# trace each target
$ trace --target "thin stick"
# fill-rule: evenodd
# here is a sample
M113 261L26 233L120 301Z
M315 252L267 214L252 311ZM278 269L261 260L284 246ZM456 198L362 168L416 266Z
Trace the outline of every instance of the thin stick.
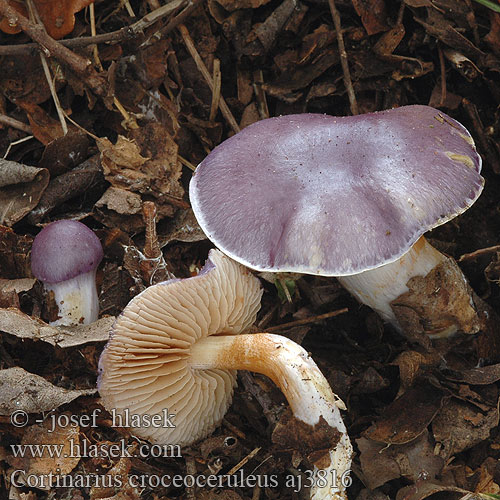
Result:
M68 66L71 70L80 75L86 84L98 95L106 95L107 82L104 76L97 73L95 69L91 66L91 61L73 52L58 42L48 35L43 25L34 23L11 7L6 0L0 0L0 15L7 18L9 24L16 24L39 45L43 53L48 57L54 57Z
M343 39L341 22L339 13L336 7L335 0L329 0L329 5L335 28L340 56L344 77L344 82L348 95L350 104L351 114L356 116L359 112L357 102L353 87L348 64L348 59Z
M216 115L219 105L221 93L221 81L220 60L217 58L215 58L213 64L213 79L214 85L212 93L212 99L209 120L212 123L215 119Z
M90 7L90 18L91 34L92 36L96 36L95 10L95 3L91 3L89 7ZM96 64L102 72L104 69L100 60L98 52L98 48L97 44L93 44L95 45L92 47L95 65Z
M136 16L130 4L129 0L122 0L122 5L124 5L130 17L136 17Z
M476 251L470 253L462 254L458 260L458 262L462 262L470 260L473 260L479 257L500 251L500 245L496 245L494 246L488 247L476 250Z
M23 138L16 141L10 143L3 157L3 159L6 159L12 147L13 146L22 143L26 141L34 138L33 134Z
M348 308L343 308L338 310L323 314L290 322L275 326L274 327L266 328L266 333L270 333L293 327L316 322L333 317L348 312Z
M199 70L212 92L214 91L214 84L211 76L195 46L193 41L185 25L180 25L178 28L184 41L185 45L196 64ZM240 128L222 96L220 96L219 107L224 117L235 133L239 132Z
M440 106L444 106L446 99L447 95L446 76L446 71L443 51L439 42L438 43L438 52L440 67L441 83L440 81L441 87Z
M168 15L184 5L187 0L173 0L173 1L149 13L134 24L124 27L119 30L94 36L80 37L72 39L58 40L57 44L69 48L78 48L99 43L117 43L134 37L156 22L163 17ZM28 53L39 48L38 43L30 43L28 44L0 46L0 55L19 55ZM186 8L175 17L181 22L204 0L193 0L188 2ZM166 27L161 30L162 36L175 28L176 24L171 26L173 19ZM1 5L0 9L0 13L5 16ZM0 0L1 4L5 4L5 0Z
M261 449L261 447L258 447L253 450L237 464L227 472L224 479L234 474L253 458Z
M29 134L33 133L32 132L30 126L18 120L2 114L0 114L0 123L25 132Z
M258 107L258 111L261 119L266 119L270 116L266 98L266 94L262 86L264 82L262 69L257 69L259 70L254 71L253 76L254 81L253 86L255 95L256 95Z
M40 56L41 62L44 72L51 94L53 100L55 105L59 120L61 124L63 135L66 135L68 131L67 124L65 118L55 87L53 80L45 55L41 51ZM30 16L32 23L42 24L42 23L35 6L32 0L27 1Z

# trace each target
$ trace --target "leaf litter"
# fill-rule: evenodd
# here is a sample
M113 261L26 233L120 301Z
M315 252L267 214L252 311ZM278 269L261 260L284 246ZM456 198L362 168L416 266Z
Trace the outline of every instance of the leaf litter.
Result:
M304 475L311 463L283 421L283 395L264 377L241 373L233 404L220 429L176 458L81 456L58 462L46 455L15 462L10 445L76 443L137 445L137 440L124 429L115 428L94 396L98 359L112 323L132 297L157 280L190 276L203 266L210 246L190 211L187 188L192 171L212 148L241 128L269 116L307 112L349 115L354 106L364 113L409 104L429 104L443 110L469 127L484 160L485 192L464 216L432 232L433 243L458 261L483 305L479 334L429 342L420 330L410 298L396 306L415 331L413 338L403 338L345 293L332 279L305 276L293 287L292 302L283 299L274 285L268 283L258 323L302 342L348 407L344 415L356 453L348 499L365 500L443 498L494 498L500 491L498 414L500 341L497 318L500 300L498 191L500 166L500 85L500 15L479 2L442 0L357 0L333 2L332 16L328 2L301 0L217 0L167 3L156 0L131 0L107 2L32 0L30 10L19 2L0 0L0 151L0 261L0 466L3 472L2 495L13 499L56 498L164 499L177 498L300 499L309 493L285 486L286 474ZM43 225L62 218L74 218L94 229L104 245L105 258L97 275L102 319L91 325L65 329L49 325L51 300L30 274L29 256L32 240ZM143 475L227 473L237 467L247 474L279 475L278 487L227 487L220 491L190 487L101 487L82 485L65 489L13 485L9 478L15 467L38 475L58 469L75 479L91 470L108 479ZM97 408L100 412L96 427L59 426L56 433L48 433L46 416L85 415ZM30 413L28 427L12 427L8 416L20 406ZM47 57L49 79L40 57L37 43ZM338 19L346 55L339 49ZM272 434L288 445L279 447L271 441ZM329 314L348 307L347 314ZM12 8L20 10L14 22Z

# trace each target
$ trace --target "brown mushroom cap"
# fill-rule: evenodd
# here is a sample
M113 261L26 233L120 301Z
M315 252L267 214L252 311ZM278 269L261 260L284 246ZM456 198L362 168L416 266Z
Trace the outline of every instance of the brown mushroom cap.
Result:
M98 387L104 406L109 410L114 409L118 415L128 409L130 415L161 415L164 409L175 416L175 428L153 427L132 429L134 434L156 443L187 445L207 435L219 424L230 404L236 380L234 371L217 369L199 370L192 369L189 364L190 348L198 339L215 334L237 335L249 327L255 320L262 293L259 280L237 263L226 258L218 251L212 250L206 265L199 275L185 280L171 280L148 288L132 300L114 324L109 342L100 358Z
M339 276L356 274L395 261L410 249L422 234L462 213L473 204L482 191L481 161L469 132L459 123L433 107L415 105L364 115L341 117L313 114L281 116L252 124L214 149L197 168L190 185L191 204L201 228L219 249L237 261L258 271L291 272Z

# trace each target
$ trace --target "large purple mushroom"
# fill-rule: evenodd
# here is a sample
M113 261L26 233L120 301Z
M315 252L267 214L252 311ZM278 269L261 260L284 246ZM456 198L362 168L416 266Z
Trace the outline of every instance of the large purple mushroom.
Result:
M98 319L99 306L95 280L97 266L103 258L103 250L99 240L92 230L80 222L71 220L60 220L45 226L35 238L32 246L31 259L32 274L43 283L46 290L52 291L59 309L59 318L50 324L61 325L67 325L88 324Z
M464 212L476 201L482 190L481 159L467 130L460 123L438 110L427 106L414 105L365 115L342 117L312 114L282 116L255 123L216 147L198 167L190 185L190 198L197 220L208 237L225 253L244 265L260 271L301 273L340 277L342 284L360 300L378 311L384 319L400 328L390 303L409 290L407 283L413 276L425 276L447 258L421 238L424 233ZM444 326L427 325L427 333L444 334L466 327L449 324Z

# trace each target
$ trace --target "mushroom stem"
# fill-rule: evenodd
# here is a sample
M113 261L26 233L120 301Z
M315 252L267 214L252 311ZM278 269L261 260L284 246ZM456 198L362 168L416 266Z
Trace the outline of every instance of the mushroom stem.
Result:
M454 261L444 255L427 242L423 235L409 251L396 261L356 275L339 277L340 283L361 302L372 308L386 321L390 323L400 331L413 335L417 329L433 338L450 336L459 330L469 333L477 333L477 319L473 304L472 293L463 274ZM441 307L438 297L441 292L447 294L446 307ZM452 293L457 297L452 301ZM414 316L410 321L409 316Z
M311 426L321 423L321 416L329 426L337 430L339 434L339 441L329 453L330 459L327 465L323 464L319 467L323 471L319 476L327 479L327 484L317 484L312 488L311 499L343 499L351 461L352 449L339 409L344 407L343 403L334 395L327 381L313 360L303 348L286 337L272 334L261 333L259 334L244 334L233 336L211 336L199 340L191 346L190 365L192 369L215 369L248 370L266 375L281 389L288 401L295 418Z
M96 287L96 267L88 272L81 274L63 282L55 283L44 283L45 289L54 293L54 298L59 310L58 314L59 318L55 321L50 322L51 325L67 325L90 324L98 319L99 308L99 304Z

